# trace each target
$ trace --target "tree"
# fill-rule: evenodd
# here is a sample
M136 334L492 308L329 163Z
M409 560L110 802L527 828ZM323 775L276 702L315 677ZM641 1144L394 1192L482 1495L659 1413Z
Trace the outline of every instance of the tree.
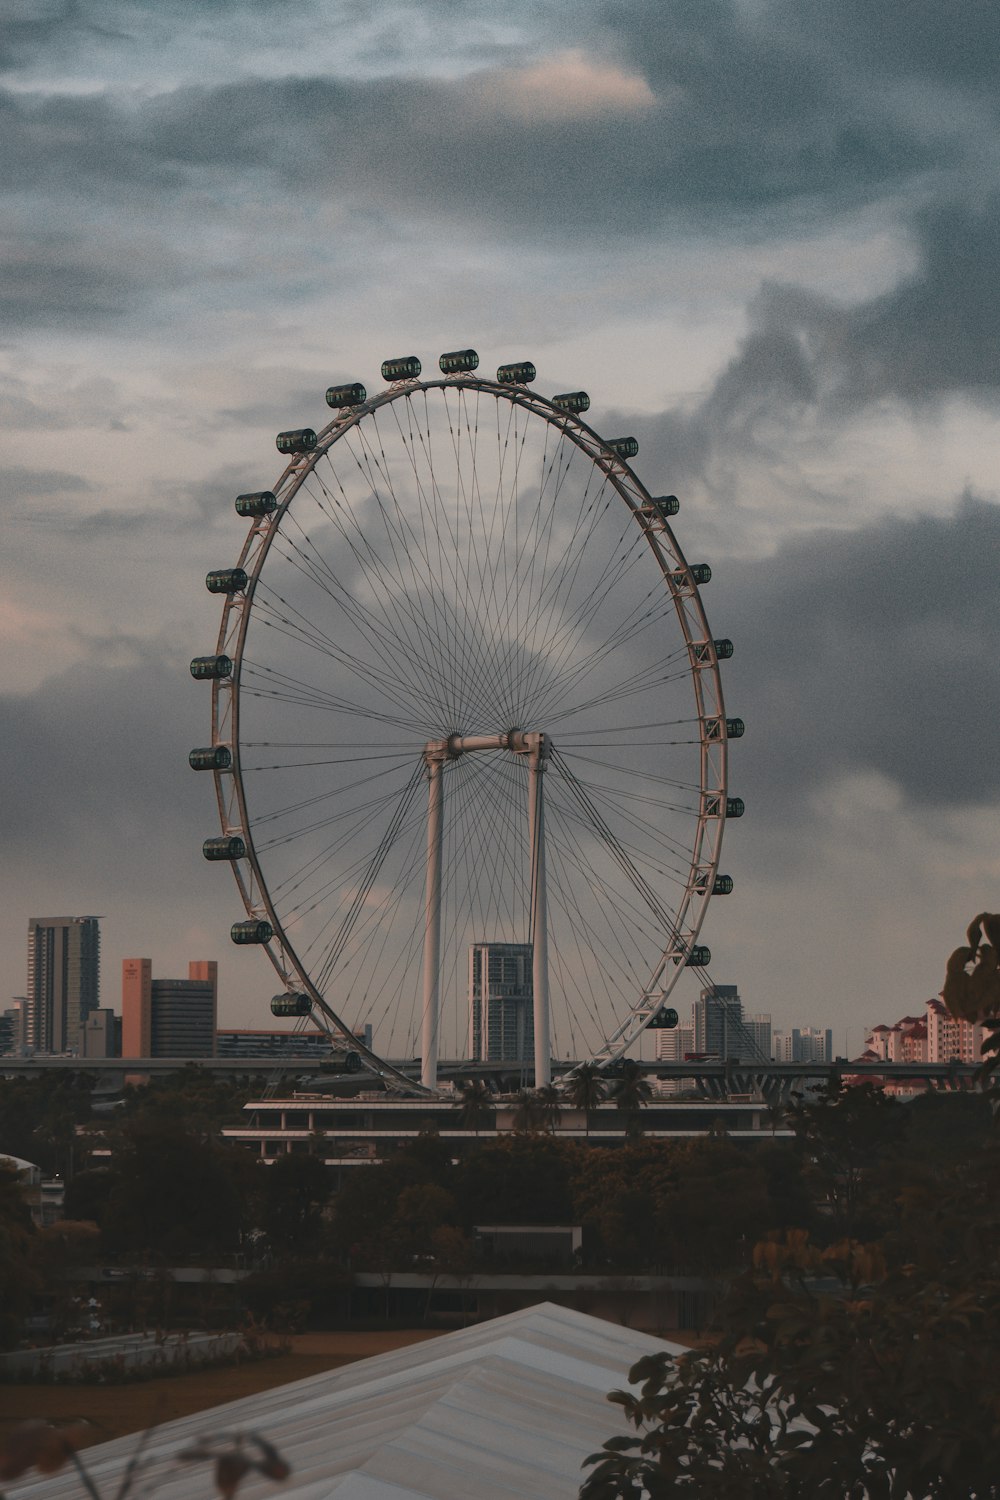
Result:
M641 1133L639 1110L651 1101L652 1089L639 1061L626 1058L621 1064L609 1091L616 1107L626 1115L626 1130L631 1135Z
M908 1109L868 1082L848 1089L836 1082L822 1091L814 1100L795 1097L785 1116L797 1139L814 1196L828 1220L831 1236L845 1235L868 1238L889 1228L893 1210L892 1193L886 1193L880 1170L901 1144L909 1123Z
M465 1229L487 1224L566 1224L574 1222L570 1179L577 1148L557 1141L545 1133L537 1132L503 1136L487 1144L459 1164L455 1197L461 1209Z
M237 1148L226 1148L191 1132L172 1120L139 1118L125 1123L113 1143L111 1166L117 1177L100 1224L107 1245L115 1251L148 1253L165 1263L179 1256L205 1256L238 1249L248 1221L254 1171L263 1170Z
M539 1107L539 1114L543 1128L551 1134L555 1132L562 1115L562 1097L559 1090L555 1085L550 1083L539 1088L535 1092Z
M7 1157L0 1157L0 1349L11 1347L20 1335L22 1321L29 1309L32 1296L42 1289L36 1258L36 1232L33 1225L17 1170Z
M640 1361L630 1372L631 1391L611 1393L635 1430L634 1436L612 1438L586 1462L593 1470L581 1489L582 1500L635 1500L688 1494L701 1500L851 1500L913 1496L933 1500L996 1496L996 1446L1000 1431L1000 1281L995 1254L1000 1218L991 1204L979 1217L985 1237L970 1264L967 1246L930 1272L908 1265L887 1270L878 1249L845 1239L821 1251L799 1230L758 1245L754 1269L736 1283L726 1306L721 1337L715 1346L679 1357L658 1354ZM951 1202L945 1211L966 1218L973 1204ZM834 1276L841 1289L835 1296L828 1288Z
M880 1192L891 1182L895 1201L881 1216L890 1229L874 1244L843 1234L823 1247L803 1227L771 1232L756 1245L751 1268L735 1280L723 1306L718 1342L675 1359L663 1353L641 1361L630 1371L631 1390L612 1393L635 1433L611 1439L588 1460L582 1500L635 1500L690 1495L695 1500L984 1500L997 1496L996 1449L1000 1434L1000 1209L996 1197L1000 1152L995 1134L985 1134L982 1109L961 1096L945 1096L905 1111L861 1088L795 1108L800 1151L817 1196L822 1228L871 1217L871 1186L884 1166Z
M275 1249L306 1254L317 1247L322 1227L323 1210L331 1196L331 1184L324 1164L317 1156L310 1154L285 1154L264 1170L261 1188L260 1226Z
M544 1130L546 1115L544 1106L536 1091L522 1088L513 1097L513 1129L520 1134L533 1134Z
M495 1118L495 1107L492 1093L487 1084L481 1079L467 1079L460 1084L459 1095L455 1102L454 1107L458 1113L458 1122L461 1129L473 1129L477 1137L481 1128L493 1125Z
M589 1137L590 1111L598 1108L607 1096L607 1086L601 1067L594 1061L585 1061L577 1066L569 1076L567 1083L567 1098L571 1106L584 1112L585 1124L585 1135Z

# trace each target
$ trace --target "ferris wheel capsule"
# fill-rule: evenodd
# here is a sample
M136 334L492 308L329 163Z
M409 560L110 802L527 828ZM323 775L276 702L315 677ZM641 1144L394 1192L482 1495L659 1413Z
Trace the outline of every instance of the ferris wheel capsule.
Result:
M590 397L584 390L556 395L551 398L552 405L560 410L575 414L586 412L590 406Z
M359 383L351 383L331 387L327 389L325 398L328 406L338 410L363 404L367 398L367 392L365 386Z
M193 658L190 664L190 675L197 680L219 680L228 678L232 675L233 663L229 656L222 654L212 656L206 656Z
M272 927L267 921L256 919L235 922L231 928L231 941L237 945L264 945L270 943L274 936Z
M535 380L537 374L535 365L529 361L522 361L500 366L497 370L496 375L497 383L503 385L527 385Z
M439 368L444 375L472 372L479 367L479 355L475 349L467 349L442 354L439 359Z
M382 378L391 383L418 379L421 373L422 367L420 359L414 355L389 359L383 362L381 368Z
M620 459L627 460L637 456L639 449L638 440L633 436L625 436L617 438L605 440L605 446Z
M246 588L248 580L245 570L237 567L210 571L206 576L206 587L208 592L216 594L234 594L240 592Z
M231 769L232 761L231 749L225 745L214 746L192 749L189 753L188 760L191 768L198 771L218 771Z
M204 840L202 847L203 855L206 860L214 862L223 861L231 862L245 858L246 854L246 846L244 840L236 835L213 836Z
M277 433L275 441L278 452L285 455L296 455L310 452L316 447L317 433L310 428L294 429Z
M238 495L234 503L237 514L245 518L252 517L257 518L269 515L277 508L277 497L269 490Z

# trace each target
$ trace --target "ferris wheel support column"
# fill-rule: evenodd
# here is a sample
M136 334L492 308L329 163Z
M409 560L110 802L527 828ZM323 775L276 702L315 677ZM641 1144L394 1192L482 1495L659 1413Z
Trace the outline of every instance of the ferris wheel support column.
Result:
M439 1023L441 903L441 873L443 829L443 756L428 749L424 755L428 779L427 865L426 873L421 1069L421 1083L426 1088L436 1091L439 1032Z
M552 747L546 734L524 736L530 740L528 806L531 883L531 920L534 1040L534 1080L536 1089L547 1086L551 1080L547 935L547 917L545 859L543 775Z

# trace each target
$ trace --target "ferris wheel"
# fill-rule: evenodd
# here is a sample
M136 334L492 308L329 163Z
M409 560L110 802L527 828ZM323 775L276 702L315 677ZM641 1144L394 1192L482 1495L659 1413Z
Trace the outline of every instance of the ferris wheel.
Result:
M237 565L208 573L207 587L224 601L216 652L191 662L192 676L212 682L212 744L190 752L191 766L214 774L222 831L204 842L205 858L232 865L247 915L232 926L233 942L262 946L282 982L275 1013L311 1017L337 1042L346 1041L389 1085L434 1092L439 1058L530 1057L536 1084L548 1082L551 1057L612 1063L670 1014L666 1001L685 967L703 971L711 957L698 938L710 897L733 889L718 867L724 823L744 810L727 789L727 741L743 734L743 721L726 717L718 665L733 644L711 637L700 595L711 569L686 562L672 531L677 498L650 495L631 469L635 438L602 439L586 423L587 393L536 394L533 364L507 364L485 379L473 349L444 354L429 380L414 356L384 362L384 388L372 396L358 383L328 389L329 425L279 433L276 447L289 461L272 489L238 496L235 511L250 524ZM421 1058L420 1085L406 1064Z

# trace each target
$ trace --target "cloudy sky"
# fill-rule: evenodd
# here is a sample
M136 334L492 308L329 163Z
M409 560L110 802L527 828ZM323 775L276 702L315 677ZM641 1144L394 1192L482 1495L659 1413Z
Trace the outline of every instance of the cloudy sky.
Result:
M857 1050L863 1024L922 1009L970 917L997 906L998 508L995 429L1000 393L998 26L991 0L513 0L502 8L477 0L15 0L0 43L3 128L2 425L4 566L0 578L4 886L0 1004L23 991L28 916L102 913L106 1003L118 1003L121 957L149 954L159 974L184 973L188 957L221 959L225 1024L262 1024L273 985L265 960L230 948L236 888L199 853L215 822L211 787L186 769L186 750L207 738L208 694L188 678L188 658L213 647L219 611L202 586L205 569L235 562L242 536L231 498L276 480L275 430L324 420L326 385L356 378L377 390L382 358L474 345L487 369L508 358L533 358L542 392L587 388L597 429L638 435L636 470L652 491L682 496L677 535L689 558L713 564L706 602L713 630L737 643L725 673L727 707L749 725L732 756L732 789L748 803L722 858L737 887L707 918L714 975L780 1024L826 1024Z

